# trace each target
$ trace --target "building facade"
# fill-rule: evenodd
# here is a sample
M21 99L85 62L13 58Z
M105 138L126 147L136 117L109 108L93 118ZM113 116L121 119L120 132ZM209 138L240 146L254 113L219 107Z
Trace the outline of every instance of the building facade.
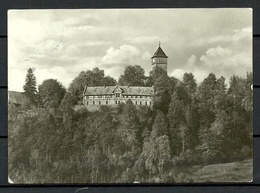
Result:
M91 111L97 110L102 106L116 106L122 103L126 103L127 100L131 100L135 106L147 106L152 107L154 100L154 87L125 86L120 86L95 86L90 87L86 86L83 93L83 103L84 107ZM159 67L167 72L167 57L160 46L159 47L151 59L153 67Z
M116 106L120 104L121 103L126 103L127 99L132 101L134 105L141 106L150 106L150 108L153 104L154 91L153 87L145 87L123 86L99 86L97 87L85 87L83 98L83 105L89 110L98 110L100 106L105 105L112 106Z

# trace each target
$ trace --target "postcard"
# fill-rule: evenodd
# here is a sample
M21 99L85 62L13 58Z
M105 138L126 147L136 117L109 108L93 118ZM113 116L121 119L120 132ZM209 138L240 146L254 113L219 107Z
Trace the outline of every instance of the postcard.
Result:
M253 169L252 116L252 8L177 9L75 9L9 10L8 15L8 170L10 184L70 184L74 183L91 184L161 184L227 182L251 182Z

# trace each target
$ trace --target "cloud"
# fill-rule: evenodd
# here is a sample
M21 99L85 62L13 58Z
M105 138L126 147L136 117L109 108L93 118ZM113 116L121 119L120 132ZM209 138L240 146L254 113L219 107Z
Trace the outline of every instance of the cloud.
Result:
M197 59L198 58L194 55L193 55L188 59L187 64L187 66L193 67L192 66L196 65Z
M251 72L252 70L252 56L251 52L241 52L233 47L222 47L218 46L214 48L209 48L204 55L200 57L200 61L202 65L202 67L219 75L223 75L227 78L234 74L244 77L246 74L246 72Z
M244 39L249 40L251 40L252 32L252 27L244 27L246 28L236 29L232 31L228 34L224 34L215 36L205 37L199 38L194 40L190 43L187 45L194 47L198 47L207 45L220 44L230 44L240 41Z
M223 76L228 80L233 74L235 74L242 77L246 77L246 72L252 72L252 27L244 27L246 28L237 29L232 31L228 34L223 36L219 36L211 37L207 39L200 40L196 40L190 45L197 47L203 46L204 48L208 46L206 50L200 53L196 53L197 49L193 48L194 52L188 59L185 64L178 68L173 70L170 74L178 78L183 78L180 74L184 75L184 72L189 72L193 73L198 82L202 81L208 74L212 72L216 74L218 77Z
M179 79L180 80L182 80L183 76L183 74L187 71L183 69L176 69L172 71L169 75L170 76L172 76Z
M114 47L110 47L107 51L105 56L103 58L103 62L107 64L116 64L120 63L124 64L126 63L128 64L135 61L140 57L141 53L139 49L133 46L124 44L126 45L123 45L118 48L120 49L115 49Z
M234 74L244 77L246 74L246 72L252 72L252 30L251 26L246 28L243 28L235 30L233 35L229 37L229 43L220 45L213 47L208 48L208 50L200 57L200 61L203 67L216 73L224 76L227 78Z
M200 65L200 62L195 55L193 55L187 60L186 64L181 67L183 68L178 68L173 70L173 71L169 73L169 76L172 76L179 79L180 80L184 79L183 78L184 73L192 73L194 76L197 82L198 83L202 82L208 75L209 73L207 69Z
M133 44L142 44L146 43L151 44L155 42L159 42L160 38L161 37L155 36L138 36L140 37L126 38L126 40Z
M117 78L123 73L125 66L130 65L139 65L144 68L147 76L152 67L150 59L158 46L158 41L162 41L162 48L168 56L168 73L182 79L183 72L192 72L197 80L206 74L212 72L227 76L234 73L241 75L252 69L252 12L247 9L128 9L121 10L117 9L88 9L86 10L20 10L8 12L8 70L10 74L9 79L9 89L17 89L19 85L21 91L24 83L26 72L29 67L35 67L39 84L46 78L56 78L67 87L72 79L76 77L81 71L90 70L96 67L105 70L105 74Z

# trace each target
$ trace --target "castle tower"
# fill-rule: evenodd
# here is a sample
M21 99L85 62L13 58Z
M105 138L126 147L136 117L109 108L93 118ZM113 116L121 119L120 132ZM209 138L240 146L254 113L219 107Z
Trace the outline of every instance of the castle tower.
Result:
M159 46L157 50L154 54L152 58L151 57L153 67L159 67L163 69L163 70L167 72L167 59L168 57L164 52L160 46L160 44L159 42Z

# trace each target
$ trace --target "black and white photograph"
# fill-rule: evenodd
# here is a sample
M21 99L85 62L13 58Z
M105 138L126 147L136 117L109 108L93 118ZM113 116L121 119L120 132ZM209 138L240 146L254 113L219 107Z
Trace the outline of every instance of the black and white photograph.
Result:
M15 184L163 184L198 183L253 182L253 147L252 132L253 128L252 21L252 8L231 8L177 9L163 8L145 9L29 9L8 11L8 182Z

